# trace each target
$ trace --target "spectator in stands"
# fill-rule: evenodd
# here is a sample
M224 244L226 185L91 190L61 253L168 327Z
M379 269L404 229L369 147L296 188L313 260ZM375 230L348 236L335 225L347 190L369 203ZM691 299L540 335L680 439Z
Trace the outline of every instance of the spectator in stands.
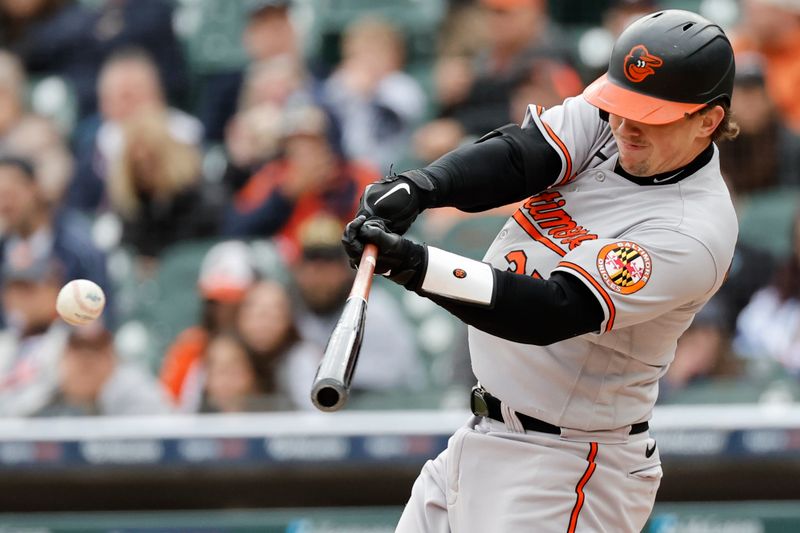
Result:
M29 113L25 102L28 85L26 74L18 58L10 53L0 50L0 150L22 156L30 160L35 168L36 178L48 202L55 206L61 202L65 189L73 172L73 160L60 131L49 119Z
M168 414L171 409L165 392L154 378L138 366L120 361L115 352L113 334L98 320L88 325L71 328L58 368L58 386L46 405L35 414L39 416L134 415Z
M145 2L134 2L130 0L104 0L91 6L76 0L3 0L0 4L0 45L21 56L28 71L36 76L55 75L65 78L76 93L79 117L86 117L95 112L97 107L95 87L99 65L119 49L135 46L144 49L154 57L165 83L167 93L173 102L185 103L188 90L188 76L182 48L173 31L173 19L174 3L168 0L149 0Z
M720 143L720 163L724 177L734 192L740 197L775 186L800 186L800 136L789 129L783 122L766 88L763 58L756 53L740 53L737 59L734 87L736 97L733 101L732 110L740 129L739 135L733 143Z
M763 57L753 52L743 52L738 55L734 85L735 96L733 110L741 133L729 147L725 142L719 146L721 168L729 186L741 200L752 194L777 186L791 186L800 184L800 138L782 123L775 107L766 89ZM731 340L736 332L739 315L757 291L770 284L775 267L775 259L769 254L740 241L737 245L726 283L696 316L692 325L679 342L674 364L662 382L661 398L669 401L673 393L692 383L718 375L727 368L727 375L742 368L732 356Z
M26 112L25 102L27 86L27 79L24 69L17 56L5 51L0 50L0 144L4 145L7 136L19 124Z
M196 118L168 105L156 65L147 53L139 49L123 49L112 54L102 66L97 87L101 115L88 118L79 125L75 134L75 145L77 164L76 173L69 190L68 203L91 214L106 207L106 182L108 174L122 152L125 142L123 127L124 122L147 111L162 113L166 118L170 135L177 142L198 147L202 139L202 126Z
M247 22L243 35L243 43L248 57L255 61L261 61L283 56L300 56L302 52L297 31L290 17L291 0L250 0L246 7Z
M741 52L750 51L760 52L765 58L765 79L767 91L777 107L780 116L785 123L796 132L800 132L800 102L797 97L797 89L800 85L800 63L797 59L800 54L800 3L788 0L743 0L739 28L732 34L734 49L738 57Z
M258 169L279 155L282 123L284 110L292 106L305 105L317 100L308 84L308 78L303 66L294 56L282 56L269 60L251 64L247 69L236 112L225 127L225 146L228 158L223 180L231 192L237 192Z
M221 333L235 329L242 301L257 279L249 246L241 241L225 241L215 245L207 252L201 264L197 287L201 301L201 312L200 323L181 332L167 351L160 372L160 380L170 394L174 404L183 412L193 412L200 408L205 372L204 356L210 339Z
M473 0L452 0L447 3L447 9L436 37L436 54L440 57L473 59L485 48L488 39L482 6Z
M106 257L92 244L90 227L82 217L67 209L59 209L49 201L43 189L38 182L32 165L28 160L12 156L0 156L0 227L4 228L0 242L0 265L9 261L14 250L31 250L41 254L51 254L58 258L64 269L64 279L84 278L93 280L103 288L108 298L105 315L110 325L114 323L113 293L109 284L106 266Z
M187 105L189 93L189 77L183 47L173 28L176 2L169 0L149 0L145 2L130 0L101 0L93 15L92 34L99 56L98 66L120 50L135 48L145 51L154 61L163 84L166 99L175 106Z
M81 114L88 113L94 109L94 84L100 57L93 38L92 26L95 15L84 2L73 0L1 0L0 5L0 46L7 50L20 56L29 74L37 76L55 75L64 78L76 92Z
M740 314L737 321L737 329L734 347L741 356L751 359L767 359L778 363L788 371L796 375L800 375L800 210L798 210L792 223L792 253L779 267L770 285L758 291Z
M288 294L285 288L275 281L260 281L245 296L237 321L239 334L252 355L252 360L259 389L262 395L259 405L261 410L312 409L310 399L310 387L322 355L323 348L302 338L297 326Z
M695 323L679 338L675 357L667 373L660 381L658 403L668 403L680 397L680 392L688 387L704 386L716 380L736 378L742 376L742 366L731 350L731 338L716 323L701 321Z
M63 264L48 250L37 247L27 247L21 242L7 250L2 267L2 306L8 327L0 332L0 416L27 416L33 414L45 405L57 387L58 377L58 365L67 339L68 331L67 325L58 319L55 309L57 294L65 280Z
M408 151L412 131L424 117L426 109L426 98L418 82L403 71L405 59L405 46L402 34L389 22L377 18L365 17L353 23L346 29L342 44L342 61L324 85L324 97L341 125L344 149L349 157L369 162L382 173L388 173L392 164L402 160Z
M16 127L6 137L5 147L11 153L17 154L30 160L34 168L36 180L45 201L52 207L58 207L62 202L74 169L74 160L71 152L64 139L54 123L50 120L41 116L29 115L20 121Z
M660 383L659 402L669 402L678 397L681 390L694 385L703 385L717 379L733 379L741 377L745 369L731 346L736 330L736 325L739 315L757 291L769 284L775 269L775 261L771 254L740 241L736 246L726 281L719 290L697 314L689 329L679 339L674 361Z
M443 57L438 60L434 73L437 96L441 109L439 118L425 125L415 134L414 145L417 157L424 161L431 161L456 147L467 136L476 137L510 122L509 103L511 89L521 72L528 69L535 57L548 57L554 60L568 61L567 41L547 16L547 2L543 0L480 0L484 9L485 29L489 42L472 63L461 57Z
M279 59L291 64L303 65L304 61L297 30L290 17L291 0L249 0L245 4L246 25L242 35L242 41L249 65L263 64ZM237 103L250 67L212 74L204 80L199 114L206 129L207 139L211 141L221 141L227 122L237 111Z
M207 377L205 382L203 402L201 408L201 412L214 412L231 413L263 410L263 392L260 388L253 355L240 337L231 333L222 333L213 337L206 348L205 361Z
M278 235L289 244L296 245L297 229L302 222L318 212L328 212L344 222L354 212L360 193L366 185L378 177L373 170L343 157L333 128L327 115L321 108L313 106L299 106L287 110L284 117L281 144L283 156L266 165L250 178L235 197L225 216L223 231L226 235L236 237L253 236L268 237Z
M569 65L565 63L545 58L532 59L530 67L522 71L519 76L514 82L510 95L510 110L511 120L520 125L524 118L528 105L535 102L536 104L546 108L556 105L560 105L566 98L579 95L583 90L583 84L577 71Z
M301 256L291 267L296 295L295 309L300 335L324 347L343 309L354 278L354 272L350 267L340 241L344 224L332 216L319 215L306 221L300 228ZM379 284L372 286L369 303L369 319L366 324L358 370L353 381L353 391L386 391L392 389L420 389L426 385L425 371L415 343L413 329L397 301Z
M223 177L223 182L231 194L238 192L249 179L260 168L278 156L281 137L282 108L276 104L262 103L249 109L238 112L230 120L225 130L226 165Z
M168 116L161 111L148 109L126 119L121 126L125 142L109 173L108 184L111 210L123 221L122 244L132 247L141 258L154 259L168 246L184 239L201 238L216 234L222 199L218 197L202 179L201 154L196 146L183 142L172 135Z

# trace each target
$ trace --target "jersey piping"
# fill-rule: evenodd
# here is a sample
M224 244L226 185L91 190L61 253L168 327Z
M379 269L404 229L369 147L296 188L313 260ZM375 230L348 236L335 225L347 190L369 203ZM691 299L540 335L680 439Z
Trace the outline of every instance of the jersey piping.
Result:
M610 296L604 288L582 267L574 263L567 261L561 261L557 267L562 267L572 271L577 274L579 278L583 278L588 284L598 292L608 312L608 317L604 328L599 328L605 332L609 332L612 330L616 313L616 309Z
M552 129L549 125L542 121L539 115L544 111L544 107L536 105L536 113L530 113L529 115L540 131L546 134L544 138L558 154L562 164L562 169L560 174L551 187L562 185L570 181L574 177L572 174L573 165L571 156L565 144ZM523 127L528 125L523 123Z

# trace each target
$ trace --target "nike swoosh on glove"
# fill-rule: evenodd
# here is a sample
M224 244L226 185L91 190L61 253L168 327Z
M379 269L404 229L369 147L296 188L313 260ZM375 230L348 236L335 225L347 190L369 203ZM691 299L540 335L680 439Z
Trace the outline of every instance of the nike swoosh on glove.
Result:
M405 233L422 210L426 207L424 198L425 192L411 180L401 175L389 175L381 180L367 186L360 200L359 208L356 215L368 218L378 218L382 220L387 228L396 233L401 234Z
M353 267L357 267L363 252L364 244L369 243L376 244L379 250L375 272L383 275L395 282L411 290L417 290L422 282L427 262L427 250L425 246L418 244L395 233L389 232L382 221L378 219L369 219L360 215L346 226L342 241Z

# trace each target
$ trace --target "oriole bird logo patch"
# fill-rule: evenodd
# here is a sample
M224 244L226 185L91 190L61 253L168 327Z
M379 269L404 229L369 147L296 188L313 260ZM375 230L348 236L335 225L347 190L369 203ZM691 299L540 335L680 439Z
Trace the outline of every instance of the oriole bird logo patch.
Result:
M655 69L663 65L663 60L659 57L651 54L644 45L639 44L633 47L625 58L625 63L623 68L626 78L632 82L637 83L641 82L647 77L655 73Z
M609 288L618 293L629 294L636 292L645 286L651 277L652 263L649 255L641 246L632 242L623 241L607 245L600 250L597 260L597 267L603 281Z

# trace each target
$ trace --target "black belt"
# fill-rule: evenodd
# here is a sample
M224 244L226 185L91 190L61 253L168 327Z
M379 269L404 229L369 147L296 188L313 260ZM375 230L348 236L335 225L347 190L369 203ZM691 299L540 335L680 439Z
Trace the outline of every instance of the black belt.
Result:
M504 422L501 407L501 401L480 387L476 386L472 390L470 405L473 414ZM518 412L515 413L525 430L561 435L561 428L554 425ZM642 433L649 429L649 424L645 421L631 425L630 435Z

